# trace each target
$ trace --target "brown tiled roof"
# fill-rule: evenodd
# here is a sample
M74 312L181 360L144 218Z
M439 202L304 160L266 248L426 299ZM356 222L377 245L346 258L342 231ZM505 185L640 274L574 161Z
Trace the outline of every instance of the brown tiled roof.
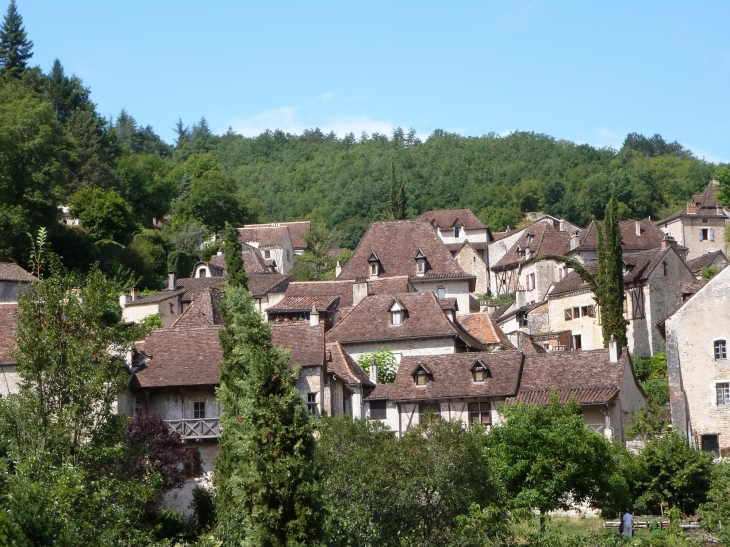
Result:
M0 281L6 281L29 282L38 280L36 277L18 265L13 263L0 262Z
M727 259L721 250L716 250L718 251L709 252L694 259L687 261L686 263L690 270L696 275L700 273L711 266L718 256L721 256L726 263Z
M395 295L380 295L368 296L338 322L327 334L327 342L338 341L342 343L361 341L374 341L415 338L450 337L457 337L473 348L483 349L482 344L465 331L457 324L452 323L443 312L435 295L431 292L407 293ZM407 312L401 325L392 325L389 310L396 299Z
M397 276L395 277L372 279L367 279L368 287L368 295L393 294L397 294L410 292L410 282L408 276Z
M176 320L173 324L171 328L198 328L216 326L222 326L222 321L218 305L222 297L220 290L216 288L207 288L202 291L190 305Z
M221 250L221 254L217 254L212 256L210 260L207 262L202 261L196 264L193 269L193 273L197 270L198 266L203 264L207 265L208 269L208 277L219 277L224 275L226 270L226 261Z
M327 354L329 359L328 364L328 369L350 384L360 384L371 387L375 385L366 373L342 347L338 342L326 344Z
M515 243L499 261L493 266L491 270L508 269L520 264L526 264L538 257L547 254L555 254L564 255L569 249L570 234L556 230L550 222L536 222L529 226ZM518 249L525 251L524 258L520 259Z
M463 246L467 245L471 246L474 250L483 251L487 248L487 242L478 242L466 240L462 242L450 243L446 243L445 246L452 254L456 254Z
M293 276L289 275L271 272L265 273L254 273L248 274L248 290L255 296L259 296L271 293L280 293L285 292Z
M440 239L429 225L419 220L402 220L404 221L376 222L371 224L347 263L343 268L338 279L370 278L368 258L374 253L379 258L381 266L379 277L408 276L413 280L438 276L445 278L462 278L475 279L462 269ZM417 264L414 258L419 250L425 255L427 263L426 276L417 277Z
M263 257L260 250L246 243L242 243L242 254L244 262L244 268L247 273L261 273L268 272L266 261ZM212 275L223 275L226 269L225 254L222 250L217 254L212 256L209 262L210 265L216 268L218 273L212 273Z
M508 352L474 352L435 356L405 357L401 360L395 380L392 385L379 384L366 400L386 398L397 401L427 400L453 398L510 396L517 392L523 355L519 351ZM478 360L488 369L490 376L484 383L474 383L471 369ZM422 365L430 373L429 382L424 386L416 386L413 375Z
M17 312L18 307L17 303L0 303L0 363L11 363L16 361L10 354L15 349L16 343L16 334L18 317Z
M286 297L311 296L324 296L339 297L339 307L351 307L353 302L353 284L354 280L335 280L333 281L313 281L299 282L297 281L289 283L286 292ZM309 309L311 310L311 304Z
M427 211L421 215L420 220L443 229L450 229L459 224L468 230L479 229L484 229L488 227L480 221L470 209L461 209L457 210L449 210Z
M639 221L641 235L636 234L636 221L630 220L625 221L620 221L620 225L622 241L622 248L624 252L649 250L660 248L665 235L657 225L650 221ZM597 234L595 224L592 222L586 229L582 230L579 236L579 242L577 250L597 250ZM603 221L600 221L601 226L605 229Z
M505 348L515 349L513 345L506 336L502 330L488 313L480 312L481 313L460 314L457 318L458 323L470 334L482 343L489 346L494 345L500 345Z
M607 402L619 392L624 376L624 367L629 366L625 349L616 363L609 363L609 349L568 352L553 352L542 354L525 355L520 385L518 394L513 400L519 401L544 400L549 403L549 392L553 389L558 390L561 400L566 400L571 394L576 396L577 402L583 404Z
M680 292L684 298L685 297L690 296L694 294L707 284L707 280L703 279L691 281L686 281L680 282Z
M246 224L243 228L267 228L284 226L288 228L293 248L299 250L305 250L308 246L307 242L302 237L304 233L310 229L311 225L310 221L293 221L289 222L285 222L264 224Z
M237 229L240 240L246 243L257 242L259 248L284 247L289 229L285 226L260 225L255 227L246 227Z
M145 353L149 356L145 364L132 378L129 386L138 388L205 385L218 385L220 373L219 363L223 359L218 336L220 328L210 327L208 328L174 328L153 330L145 339Z
M180 288L180 284L178 279L177 289L172 291L167 290L142 296L138 296L135 300L127 303L126 306L145 305L160 302L170 298L179 296L185 293L184 289Z
M226 279L223 277L208 277L204 278L182 278L177 280L177 286L181 288L182 292L182 302L191 302L205 289L209 287L213 288L221 286Z
M456 311L458 310L457 299L455 298L443 298L438 300L440 307L444 310L449 310Z
M340 298L336 296L285 296L282 300L267 310L269 313L286 312L307 312L312 310L313 306L319 311L334 311L337 307Z
M324 326L321 322L318 326L312 326L306 321L299 322L271 323L272 343L280 349L291 349L289 360L290 365L305 367L312 366L323 366L325 358L325 349Z
M522 343L519 348L525 355L531 354L533 355L547 353L544 347L536 343L528 336L524 336Z

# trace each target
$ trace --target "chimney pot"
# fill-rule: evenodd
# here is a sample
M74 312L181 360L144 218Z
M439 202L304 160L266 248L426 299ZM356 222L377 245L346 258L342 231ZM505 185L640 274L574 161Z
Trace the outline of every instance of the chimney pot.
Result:
M641 222L638 220L636 220L635 223L635 228L636 234L637 236L641 236Z
M310 316L310 326L315 327L319 325L319 313L316 309L316 307L313 303L312 311L311 309Z
M176 272L169 272L168 275L168 290L172 290L171 291L176 289Z
M370 364L369 369L369 378L373 383L377 384L378 382L378 367L377 363L374 359Z
M335 277L337 278L341 274L342 268L340 261L338 260L335 267Z
M136 287L131 290L131 301L134 302L137 300L138 296L138 290Z
M519 310L519 308L524 308L526 304L526 294L525 290L522 286L518 286L516 293L516 306Z
M609 359L610 363L614 364L618 363L618 360L621 353L621 346L615 334L612 334L609 344Z

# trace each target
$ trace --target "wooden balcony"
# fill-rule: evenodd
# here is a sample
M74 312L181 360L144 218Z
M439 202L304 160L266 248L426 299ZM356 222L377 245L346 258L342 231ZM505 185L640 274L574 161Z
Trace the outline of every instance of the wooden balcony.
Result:
M183 440L217 439L220 435L220 422L219 418L206 418L204 419L188 419L166 420L166 422L172 431L179 433Z

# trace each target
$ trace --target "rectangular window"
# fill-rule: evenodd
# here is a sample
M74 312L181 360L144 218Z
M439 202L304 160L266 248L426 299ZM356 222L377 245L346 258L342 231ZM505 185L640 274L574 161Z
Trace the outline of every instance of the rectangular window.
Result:
M446 296L446 291L444 287L439 287L437 290L437 297L440 299L444 299Z
M576 320L577 319L581 317L581 311L580 307L574 307L573 310L573 316Z
M440 405L437 403L420 403L419 406L419 422L422 424L429 424L433 423L440 418Z
M720 456L719 443L719 436L715 434L713 435L701 435L701 448L703 452L711 452L715 454L715 458Z
M576 351L580 351L582 348L582 342L581 335L574 335L573 338L573 349Z
M136 397L135 402L135 406L134 413L135 415L139 413L144 411L145 407L145 403L144 398L140 397Z
M719 405L730 405L730 383L716 383L717 403Z
M535 273L531 273L528 277L530 280L531 291L532 289L533 291L536 287L536 282Z
M317 404L317 393L307 393L307 410L312 416L316 416Z
M193 401L193 419L205 419L206 415L206 405L205 401Z
M703 224L707 224L709 223L708 219L704 218L703 220L702 218L702 222Z
M491 402L477 402L468 404L469 418L469 424L482 424L487 425L491 424Z
M400 325L402 322L402 311L393 311L391 312L392 324L395 325Z
M376 401L371 401L369 405L370 409L370 418L374 420L383 420L387 418L386 401L384 400L380 400Z
M727 340L714 340L714 355L716 360L723 360L727 359Z
M707 228L700 228L699 231L699 239L702 240L707 240L709 239L709 235L708 230Z
M461 227L456 226L454 230L454 236L455 238L459 238L461 233Z

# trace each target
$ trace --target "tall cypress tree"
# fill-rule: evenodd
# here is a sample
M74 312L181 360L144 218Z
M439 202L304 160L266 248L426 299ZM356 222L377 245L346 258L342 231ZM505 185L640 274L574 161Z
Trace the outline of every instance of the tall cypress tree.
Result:
M391 163L390 203L391 213L395 220L401 220L405 218L406 214L406 204L405 183L402 181L398 183L396 176L394 163Z
M28 61L33 55L32 48L34 43L27 39L27 35L23 24L23 20L16 7L15 0L11 0L0 31L0 65L4 73L15 77L19 77L25 69Z
M621 233L618 215L618 201L614 191L605 209L605 235L599 223L595 222L598 239L598 257L599 269L597 282L598 286L598 299L600 303L600 313L604 346L608 346L611 335L615 334L624 346L627 342L626 334L627 324L623 314L623 299L624 295L622 251L621 242Z
M229 286L224 290L223 315L225 328L220 336L223 353L220 384L216 394L222 407L220 447L214 480L218 493L219 537L226 544L269 547L310 546L320 544L322 515L319 505L318 486L318 472L313 459L314 447L313 427L295 388L296 372L288 369L288 358L280 354L272 343L270 328L255 310L250 293L244 287Z
M226 264L226 277L228 285L232 287L242 287L248 290L247 279L247 275L245 271L241 246L236 229L233 225L226 223L223 234L224 244L224 253Z

